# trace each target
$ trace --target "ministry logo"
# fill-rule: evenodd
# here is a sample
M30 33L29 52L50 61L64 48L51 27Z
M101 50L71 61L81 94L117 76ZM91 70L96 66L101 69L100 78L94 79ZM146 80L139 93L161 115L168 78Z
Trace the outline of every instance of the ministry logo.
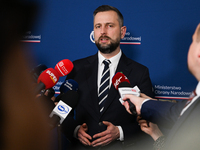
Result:
M137 37L133 37L130 32L126 32L125 37L121 40L120 44L135 45L140 45L141 43L141 36ZM94 31L91 31L90 36L90 38L91 42L95 43L94 38Z
M27 31L26 33L22 38L21 42L32 43L40 43L41 41L41 35L36 35L31 33L31 31Z

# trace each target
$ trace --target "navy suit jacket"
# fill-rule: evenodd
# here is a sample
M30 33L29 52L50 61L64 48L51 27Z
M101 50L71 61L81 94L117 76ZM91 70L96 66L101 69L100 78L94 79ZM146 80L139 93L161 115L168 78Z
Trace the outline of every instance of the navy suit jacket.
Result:
M165 148L167 150L175 150L173 149L180 150L186 149L195 150L200 149L200 107L200 98L198 98L184 113L178 120L174 125L166 139Z
M178 116L183 108L185 102L177 103L173 104L153 101L149 101L142 106L143 111L142 109L141 113L143 117L150 121L157 121L160 119L159 123L160 122L164 121L166 124L168 120L173 125L166 139L164 148L166 149L164 150L186 150L184 149L196 150L200 148L200 140L199 142L200 136L200 96L184 113L182 116ZM151 111L151 113L147 115L147 110L148 108L150 113ZM161 108L159 109L155 109L159 107Z
M160 101L150 100L144 103L143 104L141 110L141 114L142 118L151 122L158 124L159 127L164 127L169 129L173 128L172 127L179 117L180 114L183 108L184 107L187 100L184 100L176 101L176 103L167 101Z
M99 110L98 99L97 79L98 67L98 53L94 55L86 58L80 59L73 62L74 66L72 72L68 75L66 79L73 79L78 82L79 86L78 92L80 97L78 104L75 110L75 117L76 123L71 123L70 128L68 118L63 124L63 130L66 134L68 138L71 133L77 125L82 125L80 124L86 123L88 127L88 134L92 136L96 134L105 130L106 126L99 123L105 121L111 122L113 125L122 127L124 135L124 144L136 143L140 139L140 135L144 135L143 134L139 127L135 117L127 112L124 106L119 101L120 96L117 90L111 84L108 97L105 103L105 105L102 115ZM122 72L129 80L132 86L137 85L141 91L141 92L147 94L145 95L153 96L151 80L150 80L148 68L128 58L122 53L122 55L120 59L117 67L116 72Z

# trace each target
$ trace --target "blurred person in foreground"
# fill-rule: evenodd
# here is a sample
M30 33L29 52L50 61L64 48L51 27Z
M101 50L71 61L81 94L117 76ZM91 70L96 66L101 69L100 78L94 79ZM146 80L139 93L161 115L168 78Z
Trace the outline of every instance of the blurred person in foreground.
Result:
M37 4L25 3L24 1L14 0L0 0L0 17L1 21L0 26L0 53L1 83L0 92L1 90L0 99L0 116L1 120L0 131L0 149L7 150L15 149L16 150L49 150L49 131L45 117L43 114L44 108L36 103L35 96L31 90L31 85L32 80L29 74L28 62L25 54L26 50L20 41L25 32L29 30L33 23L35 14L37 9Z
M162 121L167 122L171 122L172 128L170 132L164 141L161 139L162 145L159 149L171 150L196 150L200 148L200 141L199 143L200 135L200 117L199 119L200 111L200 23L196 29L193 35L191 44L188 53L188 57L187 61L189 70L194 76L197 79L198 83L194 92L194 96L186 102L182 103L172 103L168 102L156 101L146 97L139 97L132 95L126 95L122 100L130 99L132 103L136 106L137 113L145 120L150 121L154 123L158 123ZM163 136L160 132L158 126L150 123L150 127L147 126L143 119L141 123L141 127L144 132L151 135L154 140L156 140ZM130 113L128 104L125 100L124 105L129 113Z

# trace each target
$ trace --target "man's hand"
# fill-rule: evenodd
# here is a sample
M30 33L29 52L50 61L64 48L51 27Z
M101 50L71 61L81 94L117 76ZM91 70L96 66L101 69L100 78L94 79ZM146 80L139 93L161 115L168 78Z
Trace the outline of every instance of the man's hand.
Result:
M85 145L91 146L91 142L88 140L90 140L93 138L85 132L89 131L88 130L87 124L85 123L83 123L79 129L77 135L80 142Z
M158 100L153 98L152 98L148 96L143 93L140 93L140 97L147 99L154 100Z
M140 124L141 130L150 135L154 140L155 142L160 136L164 136L163 135L159 128L156 124L150 122L148 127L147 122L146 120L139 120L138 123Z
M131 114L132 114L129 109L129 105L127 101L125 100L130 99L131 102L135 105L138 116L139 115L142 113L140 112L141 106L143 102L146 98L139 97L134 95L126 95L123 97L124 103L123 104L125 107L128 113L129 112Z
M105 121L103 121L103 125L104 123L107 127L107 130L104 131L100 133L94 135L93 138L99 138L97 139L96 140L92 142L92 146L94 147L99 146L105 146L107 145L113 141L119 138L120 135L118 127L114 126L112 123Z

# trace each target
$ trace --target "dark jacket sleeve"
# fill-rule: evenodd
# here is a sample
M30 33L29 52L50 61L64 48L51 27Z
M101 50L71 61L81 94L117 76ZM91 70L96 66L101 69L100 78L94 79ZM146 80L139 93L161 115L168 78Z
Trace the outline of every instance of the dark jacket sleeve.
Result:
M141 110L141 114L142 118L146 119L147 120L157 124L164 127L171 128L177 120L178 119L181 112L186 102L186 100L182 100L175 102L177 103L166 101L161 101L149 100L142 105Z

